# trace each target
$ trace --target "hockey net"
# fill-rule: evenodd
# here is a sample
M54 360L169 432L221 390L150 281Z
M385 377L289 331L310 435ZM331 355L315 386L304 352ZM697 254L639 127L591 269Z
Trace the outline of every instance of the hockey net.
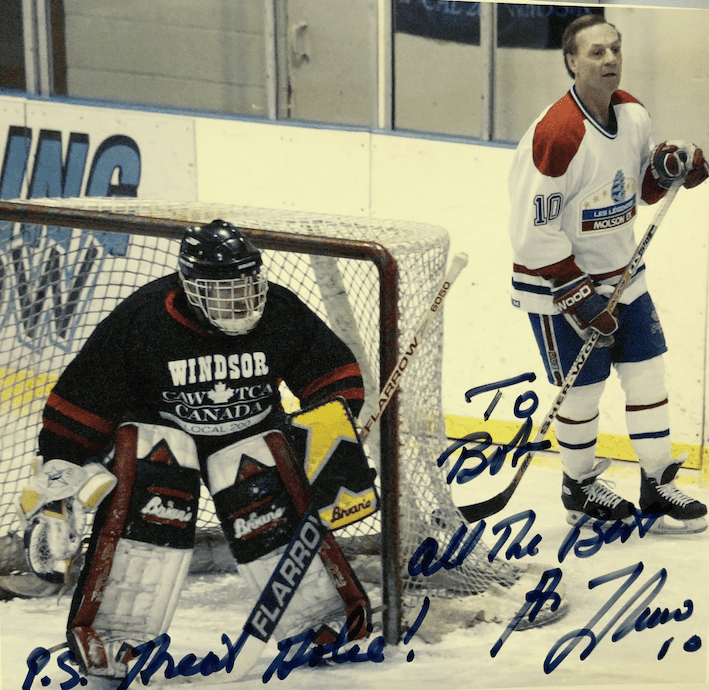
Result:
M423 224L257 209L215 204L155 202L114 198L102 199L42 200L42 204L0 202L0 439L0 541L0 567L6 572L18 567L18 524L15 507L18 492L30 476L44 403L55 381L99 322L123 299L144 283L175 270L179 236L184 225L221 218L247 229L262 250L271 280L291 288L351 346L362 367L368 402L359 418L368 419L379 392L445 276L449 243L445 230ZM401 378L400 390L367 440L367 451L379 474L382 511L337 535L374 600L384 611L384 635L397 642L420 610L423 596L432 597L431 609L459 626L461 611L486 609L478 602L489 593L514 586L520 578L519 569L506 562L489 563L482 541L454 570L441 569L432 576L410 577L406 563L425 537L435 538L441 555L463 521L452 502L443 470L435 462L448 445L441 402L443 315L438 316ZM198 532L210 535L219 529L208 493L202 494ZM298 406L284 389L285 405Z

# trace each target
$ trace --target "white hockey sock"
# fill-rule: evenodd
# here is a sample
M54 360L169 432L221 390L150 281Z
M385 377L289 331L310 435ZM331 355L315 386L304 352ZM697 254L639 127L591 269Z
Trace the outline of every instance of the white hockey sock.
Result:
M646 405L626 405L626 421L629 434L634 450L646 472L650 473L667 465L672 456L669 421L669 407L667 397L658 403Z
M592 472L595 464L597 438L599 423L598 405L605 386L605 381L587 386L572 387L567 396L554 422L554 430L559 443L564 471L569 477L578 480Z
M564 470L572 479L580 479L591 471L595 463L597 438L599 419L598 414L591 419L578 421L563 417L557 416L554 427L556 436L559 443Z
M626 420L627 428L634 450L645 472L653 472L671 463L671 449L669 407L665 382L664 361L662 355L648 360L640 362L620 363L616 367L623 388L626 394Z

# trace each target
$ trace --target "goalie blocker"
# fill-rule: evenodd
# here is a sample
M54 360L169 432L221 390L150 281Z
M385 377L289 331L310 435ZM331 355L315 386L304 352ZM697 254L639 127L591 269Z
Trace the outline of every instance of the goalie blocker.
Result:
M366 612L351 633L351 640L366 636L370 628L368 599L329 530L318 555L291 550L288 568L273 572L312 502L326 530L335 529L370 515L378 509L371 473L344 401L340 398L293 416L293 437L305 453L305 466L297 462L284 435L275 430L241 441L208 457L201 468L192 438L180 430L155 425L128 424L119 428L109 466L118 479L118 486L97 512L85 565L72 601L67 638L84 673L118 678L125 677L134 647L167 632L192 558L201 475L213 497L216 511L232 552L257 601L267 581L280 583L274 602L285 602L276 620L273 606L256 619L263 629L285 638L312 626L318 632L316 643L332 642L345 619L356 609Z

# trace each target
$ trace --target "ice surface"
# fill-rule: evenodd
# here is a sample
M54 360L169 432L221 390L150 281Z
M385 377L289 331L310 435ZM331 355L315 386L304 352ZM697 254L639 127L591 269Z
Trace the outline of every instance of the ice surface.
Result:
M403 689L446 688L534 688L704 687L707 664L708 616L706 579L709 563L706 534L671 538L634 533L628 541L603 545L595 554L581 557L572 551L559 563L558 552L569 531L559 499L560 470L554 457L544 465L532 467L504 512L488 520L483 538L490 549L498 542L493 527L502 519L533 510L534 522L521 544L528 545L539 534L538 553L519 559L562 570L561 582L570 611L562 620L545 627L511 633L494 659L490 652L505 630L506 623L484 623L448 634L437 644L427 644L415 636L409 643L385 649L383 662L348 662L325 668L297 668L283 680L273 677L270 686L307 690L331 690L335 687ZM191 576L170 630L170 652L177 661L191 652L201 657L211 651L223 657L222 633L235 642L249 608L238 574ZM0 608L2 643L2 689L31 690L26 681L28 656L37 646L49 647L62 641L70 600L43 599L2 601ZM549 674L544 671L545 659L558 657L560 641L571 632L590 627L598 638L608 624L609 630L585 660L579 656L590 640L587 636ZM279 652L274 642L253 672L235 686L225 672L205 677L198 675L191 680L201 686L263 687L262 675ZM644 567L639 577L595 625L589 625L627 578L613 579L589 590L589 581L642 563ZM685 613L686 620L671 620L648 629L634 630L633 623L646 606ZM638 496L637 466L616 464L610 474L616 483L615 489L632 500ZM39 690L45 677L52 680L46 687L57 688L71 677L56 665L56 654L30 686ZM478 477L475 489L491 494L509 477ZM456 486L455 497L460 504L476 499L472 490ZM183 681L156 676L150 685L163 687L176 686ZM709 492L691 485L683 488L695 497L709 502ZM616 642L611 637L630 616L629 632ZM667 640L672 640L663 659L657 657ZM497 556L504 559L509 539ZM517 522L512 535L520 534L521 523ZM580 539L589 539L593 533L584 531ZM664 585L657 581L666 572Z

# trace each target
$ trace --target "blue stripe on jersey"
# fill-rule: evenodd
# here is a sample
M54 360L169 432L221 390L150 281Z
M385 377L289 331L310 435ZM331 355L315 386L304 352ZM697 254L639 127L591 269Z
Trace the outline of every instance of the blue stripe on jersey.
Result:
M520 282L513 279L512 284L513 288L520 291L551 296L552 293L550 288L546 286L540 285L532 285L525 283Z

